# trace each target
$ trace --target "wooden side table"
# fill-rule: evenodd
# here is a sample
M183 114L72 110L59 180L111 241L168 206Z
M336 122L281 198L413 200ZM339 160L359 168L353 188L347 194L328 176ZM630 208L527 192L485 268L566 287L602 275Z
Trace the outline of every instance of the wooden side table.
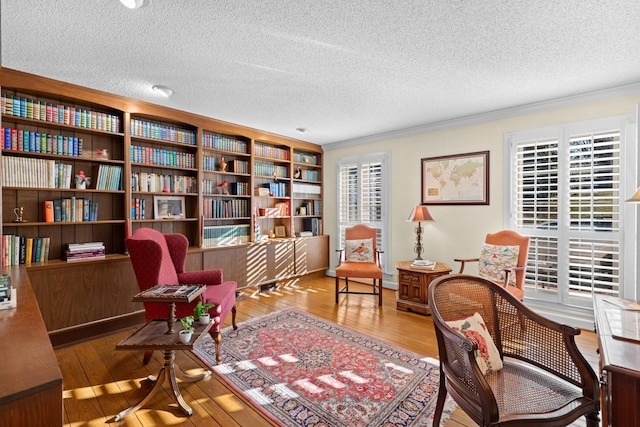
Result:
M179 332L173 328L177 320L175 316L175 303L190 303L206 289L206 285L158 285L134 296L133 301L144 302L164 302L168 304L168 319L151 320L131 335L116 345L116 350L161 350L164 354L164 364L157 376L150 375L148 379L155 384L145 397L138 403L122 411L115 416L115 421L119 421L128 415L136 411L147 403L156 392L161 389L165 381L169 382L172 392L171 394L182 410L188 415L192 414L192 408L186 404L179 390L176 378L186 382L195 382L212 374L208 370L199 375L186 375L175 363L175 350L192 350L194 346L204 334L208 332L214 324L213 318L206 326L194 322L194 331L191 342L185 344L180 342Z
M438 262L433 270L413 268L411 266L412 261L398 261L396 265L398 272L398 281L397 302L396 307L398 310L409 311L427 315L431 314L428 298L428 286L437 277L451 273L452 269L446 264Z

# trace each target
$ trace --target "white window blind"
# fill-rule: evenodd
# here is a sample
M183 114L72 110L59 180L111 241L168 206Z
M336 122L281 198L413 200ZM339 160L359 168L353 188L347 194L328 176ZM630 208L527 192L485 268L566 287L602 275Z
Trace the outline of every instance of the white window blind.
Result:
M511 135L510 146L513 183L510 198L512 228L531 237L531 241L525 283L527 298L558 302L565 304L589 307L593 293L619 296L621 265L621 161L621 133L619 129L604 129L587 132L577 132L573 126L571 131L560 127L553 132L541 131L541 138L532 137L535 131Z
M338 247L344 247L344 233L345 229L357 224L365 224L377 230L377 247L386 252L385 225L384 219L385 195L385 153L357 158L343 159L338 162L338 175L337 179L338 187L338 232L339 240ZM383 253L383 268L385 268L385 257Z

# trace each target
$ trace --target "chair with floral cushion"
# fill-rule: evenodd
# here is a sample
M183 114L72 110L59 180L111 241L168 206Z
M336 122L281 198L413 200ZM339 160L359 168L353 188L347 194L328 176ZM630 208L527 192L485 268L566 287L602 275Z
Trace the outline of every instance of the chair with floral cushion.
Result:
M232 327L237 330L236 319L236 294L237 283L233 281L224 281L222 270L214 269L184 272L189 243L187 237L178 233L164 233L148 227L143 227L136 230L125 242L132 264L140 292L157 285L200 284L208 285L206 289L197 300L190 303L184 303L176 304L175 313L177 319L194 314L194 308L198 300L215 305L209 311L214 322L210 334L216 343L216 360L220 363L221 328L228 314L232 313ZM164 303L144 303L146 320L168 318L168 305ZM142 362L147 365L153 351L146 351Z
M530 242L530 237L522 235L512 230L503 230L496 233L486 235L485 241L479 257L467 259L453 259L461 263L459 273L464 273L465 263L472 262L478 262L478 271L480 276L491 280L505 287L520 300L524 300L524 280Z
M536 314L503 287L490 280L474 276L454 274L437 278L429 286L429 301L438 344L440 367L440 381L433 425L439 425L447 394L480 426L566 426L585 415L587 427L597 427L599 423L599 384L597 376L576 345L575 336L581 333L579 329L557 323Z
M377 233L376 229L363 224L359 224L345 229L345 247L337 249L338 261L338 265L335 271L336 276L335 281L335 297L336 305L339 301L339 294L370 294L378 296L378 305L382 307L382 272L380 256L383 251L378 250L376 246L376 237ZM361 291L349 290L349 278L362 278L371 279L373 288L372 291ZM340 278L345 278L345 286L340 288Z

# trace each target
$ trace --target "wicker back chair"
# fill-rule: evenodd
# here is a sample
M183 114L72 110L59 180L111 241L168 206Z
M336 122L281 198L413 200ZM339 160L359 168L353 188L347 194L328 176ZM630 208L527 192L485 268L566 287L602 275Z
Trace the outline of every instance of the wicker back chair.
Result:
M479 426L565 426L585 415L588 427L597 427L599 423L599 385L596 374L577 348L574 337L580 333L579 329L556 323L531 311L507 290L491 281L478 277L458 274L439 277L429 285L429 300L439 348L440 368L440 385L433 425L439 425L447 391L455 401ZM478 343L461 335L445 323L466 318L477 312L481 315L503 361L503 368L483 375L474 356Z

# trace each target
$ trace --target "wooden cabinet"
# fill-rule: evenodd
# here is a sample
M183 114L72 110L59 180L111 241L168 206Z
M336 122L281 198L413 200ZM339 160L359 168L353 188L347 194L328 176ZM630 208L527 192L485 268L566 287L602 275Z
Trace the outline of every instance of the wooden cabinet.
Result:
M440 276L449 274L452 270L449 266L443 263L437 263L435 269L431 270L412 268L411 265L412 261L401 261L396 263L398 274L397 310L410 311L427 315L431 314L428 298L428 285L435 279Z
M621 318L621 309L616 305L606 301L607 299L615 301L616 298L597 295L594 298L594 311L598 341L598 351L600 355L599 365L601 385L601 410L602 426L609 427L635 426L640 425L640 341L624 339L615 336L608 316L613 316L618 326L622 326ZM632 327L638 329L637 320Z

